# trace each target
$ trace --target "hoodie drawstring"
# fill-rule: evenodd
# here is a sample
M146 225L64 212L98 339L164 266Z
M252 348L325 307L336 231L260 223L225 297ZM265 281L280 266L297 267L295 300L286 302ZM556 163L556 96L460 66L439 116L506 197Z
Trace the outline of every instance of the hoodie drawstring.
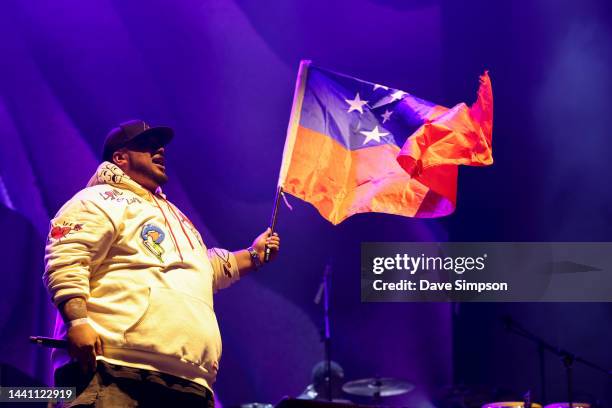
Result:
M183 262L183 257L177 242L170 223L167 218L164 212L154 195L149 193L153 199L156 205L162 214L166 223L167 224L170 231L171 236L176 249L181 259L181 262Z
M183 223L179 218L174 210L173 206L166 200L164 200L168 206L170 210L173 214L179 223L180 226L191 247L192 251L194 248L194 247L189 237L184 228Z

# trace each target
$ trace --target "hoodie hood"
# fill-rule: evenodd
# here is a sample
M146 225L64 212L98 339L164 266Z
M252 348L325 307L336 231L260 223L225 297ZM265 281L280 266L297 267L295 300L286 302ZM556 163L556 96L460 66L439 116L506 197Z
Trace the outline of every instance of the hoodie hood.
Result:
M122 189L126 189L149 201L152 201L152 195L149 191L127 175L119 167L112 163L107 161L100 164L94 174L87 183L87 187L90 187L98 185L108 185ZM161 187L158 187L155 194L165 199L166 197L162 192Z

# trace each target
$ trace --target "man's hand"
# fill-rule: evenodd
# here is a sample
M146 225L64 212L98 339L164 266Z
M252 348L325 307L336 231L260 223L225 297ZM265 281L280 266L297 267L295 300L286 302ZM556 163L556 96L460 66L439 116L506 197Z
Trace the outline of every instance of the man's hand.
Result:
M68 331L67 335L69 355L77 360L84 374L85 373L90 373L95 371L97 366L96 361L96 355L100 355L103 354L102 343L98 334L88 323L72 326Z
M69 328L67 333L68 349L70 356L76 359L84 373L96 371L96 355L103 354L101 339L94 329L87 323L82 324L78 324ZM81 297L73 297L59 304L58 308L63 319L68 324L72 321L87 318L86 300Z
M271 249L270 254L270 260L276 259L280 246L280 239L277 233L271 234L271 229L268 228L255 239L252 244L253 249L257 252L260 261L263 265L266 245ZM237 262L237 265L241 278L251 271L256 269L256 265L251 256L249 250L245 249L233 252Z
M254 240L252 245L259 255L260 260L263 264L264 260L265 249L267 245L271 250L270 256L270 260L274 260L278 254L280 247L280 238L276 232L271 235L271 230L272 229L268 228L262 233Z

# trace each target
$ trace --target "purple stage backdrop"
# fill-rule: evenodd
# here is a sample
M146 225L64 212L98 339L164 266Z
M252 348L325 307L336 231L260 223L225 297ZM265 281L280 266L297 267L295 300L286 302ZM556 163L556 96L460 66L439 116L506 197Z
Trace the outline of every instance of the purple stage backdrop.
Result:
M60 206L86 183L99 161L101 143L109 128L133 117L175 128L177 136L167 150L170 180L165 193L195 222L208 246L217 245L230 249L246 248L269 221L299 59L311 59L320 66L401 89L446 106L474 101L479 73L489 68L495 94L494 153L496 163L492 168L460 169L457 213L441 220L418 220L378 214L361 214L333 228L309 205L290 198L294 211L282 207L278 226L284 244L278 261L217 295L215 304L225 346L216 389L221 403L276 402L283 396L300 394L310 381L310 368L324 357L320 334L322 311L312 302L327 263L332 267L332 357L344 367L347 380L380 375L414 381L417 390L388 404L430 407L445 385L464 383L504 387L516 393L541 389L533 349L500 330L499 316L509 313L555 343L611 368L612 309L609 304L539 305L361 304L359 254L361 241L547 241L609 241L612 237L612 191L608 186L612 98L610 14L606 1L559 2L548 0L506 2L433 0L275 1L237 0L70 1L8 0L0 4L0 241L4 259L0 281L0 361L7 370L15 368L41 382L50 382L48 354L26 343L29 334L49 335L55 312L42 285L43 251L50 220ZM612 404L612 382L598 373L579 369L577 392ZM563 399L563 382L553 361L547 365L549 398Z

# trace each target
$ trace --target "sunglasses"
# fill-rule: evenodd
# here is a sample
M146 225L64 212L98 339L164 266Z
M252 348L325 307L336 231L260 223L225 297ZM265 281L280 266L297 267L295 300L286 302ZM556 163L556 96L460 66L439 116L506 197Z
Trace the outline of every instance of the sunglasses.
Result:
M142 152L153 152L164 146L164 144L161 138L154 135L149 135L151 136L137 138L129 142L125 147L130 150Z

